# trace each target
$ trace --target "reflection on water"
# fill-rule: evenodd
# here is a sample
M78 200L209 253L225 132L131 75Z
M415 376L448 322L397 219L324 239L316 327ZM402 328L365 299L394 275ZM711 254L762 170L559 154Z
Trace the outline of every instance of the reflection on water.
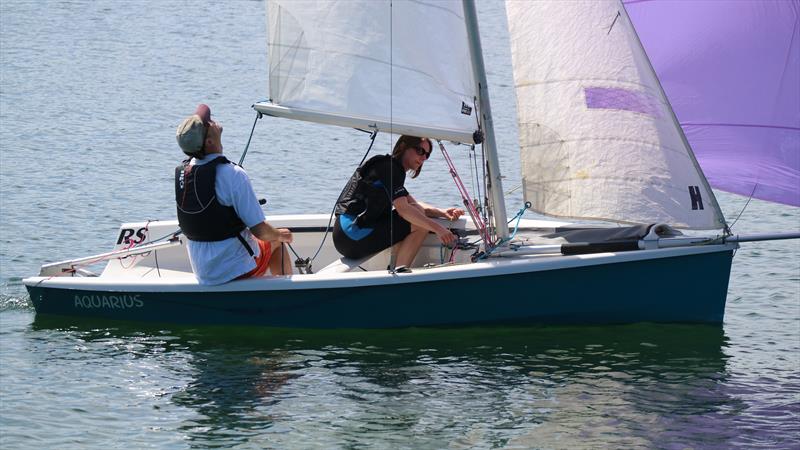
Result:
M198 328L142 329L141 325L83 326L36 318L29 332L47 334L47 340L59 339L114 360L138 358L137 366L158 366L157 378L181 381L149 398L155 409L181 409L183 419L172 429L197 448L257 445L276 448L325 446L442 448L503 447L520 448L633 447L685 447L726 448L740 444L741 433L735 431L746 405L728 390L724 332L718 327L643 324L634 326L440 329L416 329L385 331L339 331L267 330L248 328ZM67 351L58 357L72 358Z

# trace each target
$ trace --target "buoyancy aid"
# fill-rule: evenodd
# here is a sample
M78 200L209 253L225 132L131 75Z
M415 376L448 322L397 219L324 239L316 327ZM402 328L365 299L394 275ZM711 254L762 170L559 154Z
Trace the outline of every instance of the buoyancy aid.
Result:
M379 163L387 165L388 170L393 170L396 175L393 180L395 190L401 189L405 192L403 185L406 177L401 165L389 155L380 155L372 158L355 170L338 201L336 207L336 215L344 214L355 217L355 224L362 228L368 228L372 226L383 216L391 213L393 192L392 186L386 186L373 168Z
M245 225L236 213L233 207L222 205L217 199L215 187L216 179L216 169L219 164L233 164L223 156L220 156L205 164L195 165L189 165L190 159L184 160L175 170L175 191L178 221L183 234L193 241L220 241L234 237L240 237L240 232L245 229Z

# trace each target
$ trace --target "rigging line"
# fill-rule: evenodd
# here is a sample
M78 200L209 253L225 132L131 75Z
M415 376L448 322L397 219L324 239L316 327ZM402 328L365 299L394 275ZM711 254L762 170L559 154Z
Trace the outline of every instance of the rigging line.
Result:
M523 207L518 211L517 215L508 222L510 224L516 218L516 223L513 232L509 238L507 238L507 242L512 240L516 236L519 226L522 217L526 210L530 208L533 205L529 202L525 202Z
M154 257L157 273L159 278L161 278L160 268L159 265L157 255L157 250L154 250Z
M731 225L729 226L726 225L727 231L732 234L732 229L733 227L742 215L752 199L758 185L758 183L755 183L752 191L747 201L744 206Z
M483 255L482 255L477 259L485 259L489 257L495 249L499 248L503 244L511 241L516 236L522 216L523 216L524 212L532 206L530 202L525 202L524 206L520 209L516 215L508 222L510 225L511 221L516 220L516 224L513 233L509 237L504 239L500 239L493 247L487 248Z
M251 132L242 155L239 161L238 165L243 168L243 162L249 148L254 131L256 125L259 119L263 116L262 113L257 111L256 114L256 118L251 129Z
M297 252L293 249L292 245L287 243L288 244L286 244L293 254L299 259L300 259L300 257Z
M476 114L475 118L481 140L480 144L481 148L481 168L483 183L483 193L481 193L480 187L477 190L480 210L478 212L483 222L487 227L491 226L489 217L491 208L487 197L488 191L486 172L485 148L483 140L483 135L482 124L480 119L481 115L480 108L479 109L480 103L477 96L473 96L473 106ZM478 177L478 171L476 166L476 180ZM477 154L475 157L475 163L477 166ZM474 151L474 143L472 147ZM477 183L480 186L480 182Z
M476 188L477 172L477 161L473 161L474 151L474 144L469 151L470 178L472 187L472 192L475 192L478 199L480 196L480 190ZM474 172L472 171L474 166Z
M321 242L313 257L310 260L307 267L311 268L311 265L319 254L329 233L331 229L331 225L332 221L336 208L349 183L348 181L345 185L339 195L330 214L327 226ZM375 139L378 133L378 130L374 130L371 134L371 142L358 167L362 165L374 145Z
M491 243L491 239L488 233L487 227L486 225L472 203L468 192L463 184L449 155L441 141L437 140L438 145L447 165L453 179L459 192L465 207L473 222L480 236L484 237L484 242Z
M761 128L782 130L795 131L800 131L800 127L785 126L779 125L754 124L734 123L706 123L686 122L682 122L680 126L695 126L718 127L725 127L748 128Z
M483 206L482 198L483 194L481 190L481 184L479 176L479 172L477 162L478 161L474 143L471 147L471 155L474 159L472 160L473 164L473 167L471 167L471 171L474 167L474 178L476 198L475 198L478 203L477 207L480 208L480 213L483 213Z
M389 162L390 183L389 202L389 232L389 265L387 268L390 273L395 273L396 257L393 239L394 235L393 228L394 222L392 197L395 188L393 180L394 169L393 152L392 150ZM389 85L390 89L389 102L389 117L390 137L393 133L393 74L394 70L393 51L394 46L393 41L394 32L393 27L394 11L392 2L390 0L389 5L390 16L389 19ZM431 143L431 153L432 151L432 141Z
M483 196L481 200L484 207L481 212L485 223L490 224L489 216L491 212L491 207L489 203L488 196L488 179L486 175L486 170L487 164L485 154L485 148L483 144L481 144L481 155L483 187Z
M142 256L143 258L149 256L150 252L147 252L143 254L134 254L121 257L117 258L119 262L121 267L126 270L131 268L137 263L136 258L138 256ZM137 247L139 243L134 242L133 240L129 240L127 245L121 250L128 250ZM152 220L148 219L145 225L144 229L145 235L149 232L149 225ZM131 264L126 267L123 261L128 258L131 258ZM90 264L94 264L100 261L95 261ZM88 264L84 264L84 267L90 265Z
M146 243L151 244L152 244L160 241L169 237L170 239L175 238L179 235L182 234L182 231L179 227L177 230L171 233L169 233L157 239L151 240ZM148 222L150 221L149 219Z
M618 11L608 30L607 35L611 32L617 20L620 18L621 14L619 11Z

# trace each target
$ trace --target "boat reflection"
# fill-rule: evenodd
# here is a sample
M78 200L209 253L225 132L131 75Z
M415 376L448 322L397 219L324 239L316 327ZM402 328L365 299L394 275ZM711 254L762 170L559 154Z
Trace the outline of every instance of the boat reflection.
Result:
M721 327L647 324L594 327L507 327L446 329L356 330L283 330L240 327L195 327L143 328L141 324L60 322L56 319L37 317L32 329L74 333L91 349L92 342L114 339L139 343L136 357L160 361L185 378L184 384L173 390L166 389L162 400L195 413L179 427L193 446L266 445L280 447L306 447L325 442L333 446L372 445L456 446L461 447L504 445L529 447L659 447L665 442L722 446L733 437L730 411L742 406L726 389L726 338Z

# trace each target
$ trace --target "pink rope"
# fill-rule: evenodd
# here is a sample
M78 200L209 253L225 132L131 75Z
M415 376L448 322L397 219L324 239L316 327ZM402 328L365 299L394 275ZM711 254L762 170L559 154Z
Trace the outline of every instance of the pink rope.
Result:
M441 141L437 141L437 142L447 164L451 175L452 176L461 196L468 213L472 219L479 233L487 247L492 245L492 241L486 225L478 213L471 199L467 190L459 176L455 167L449 155Z

